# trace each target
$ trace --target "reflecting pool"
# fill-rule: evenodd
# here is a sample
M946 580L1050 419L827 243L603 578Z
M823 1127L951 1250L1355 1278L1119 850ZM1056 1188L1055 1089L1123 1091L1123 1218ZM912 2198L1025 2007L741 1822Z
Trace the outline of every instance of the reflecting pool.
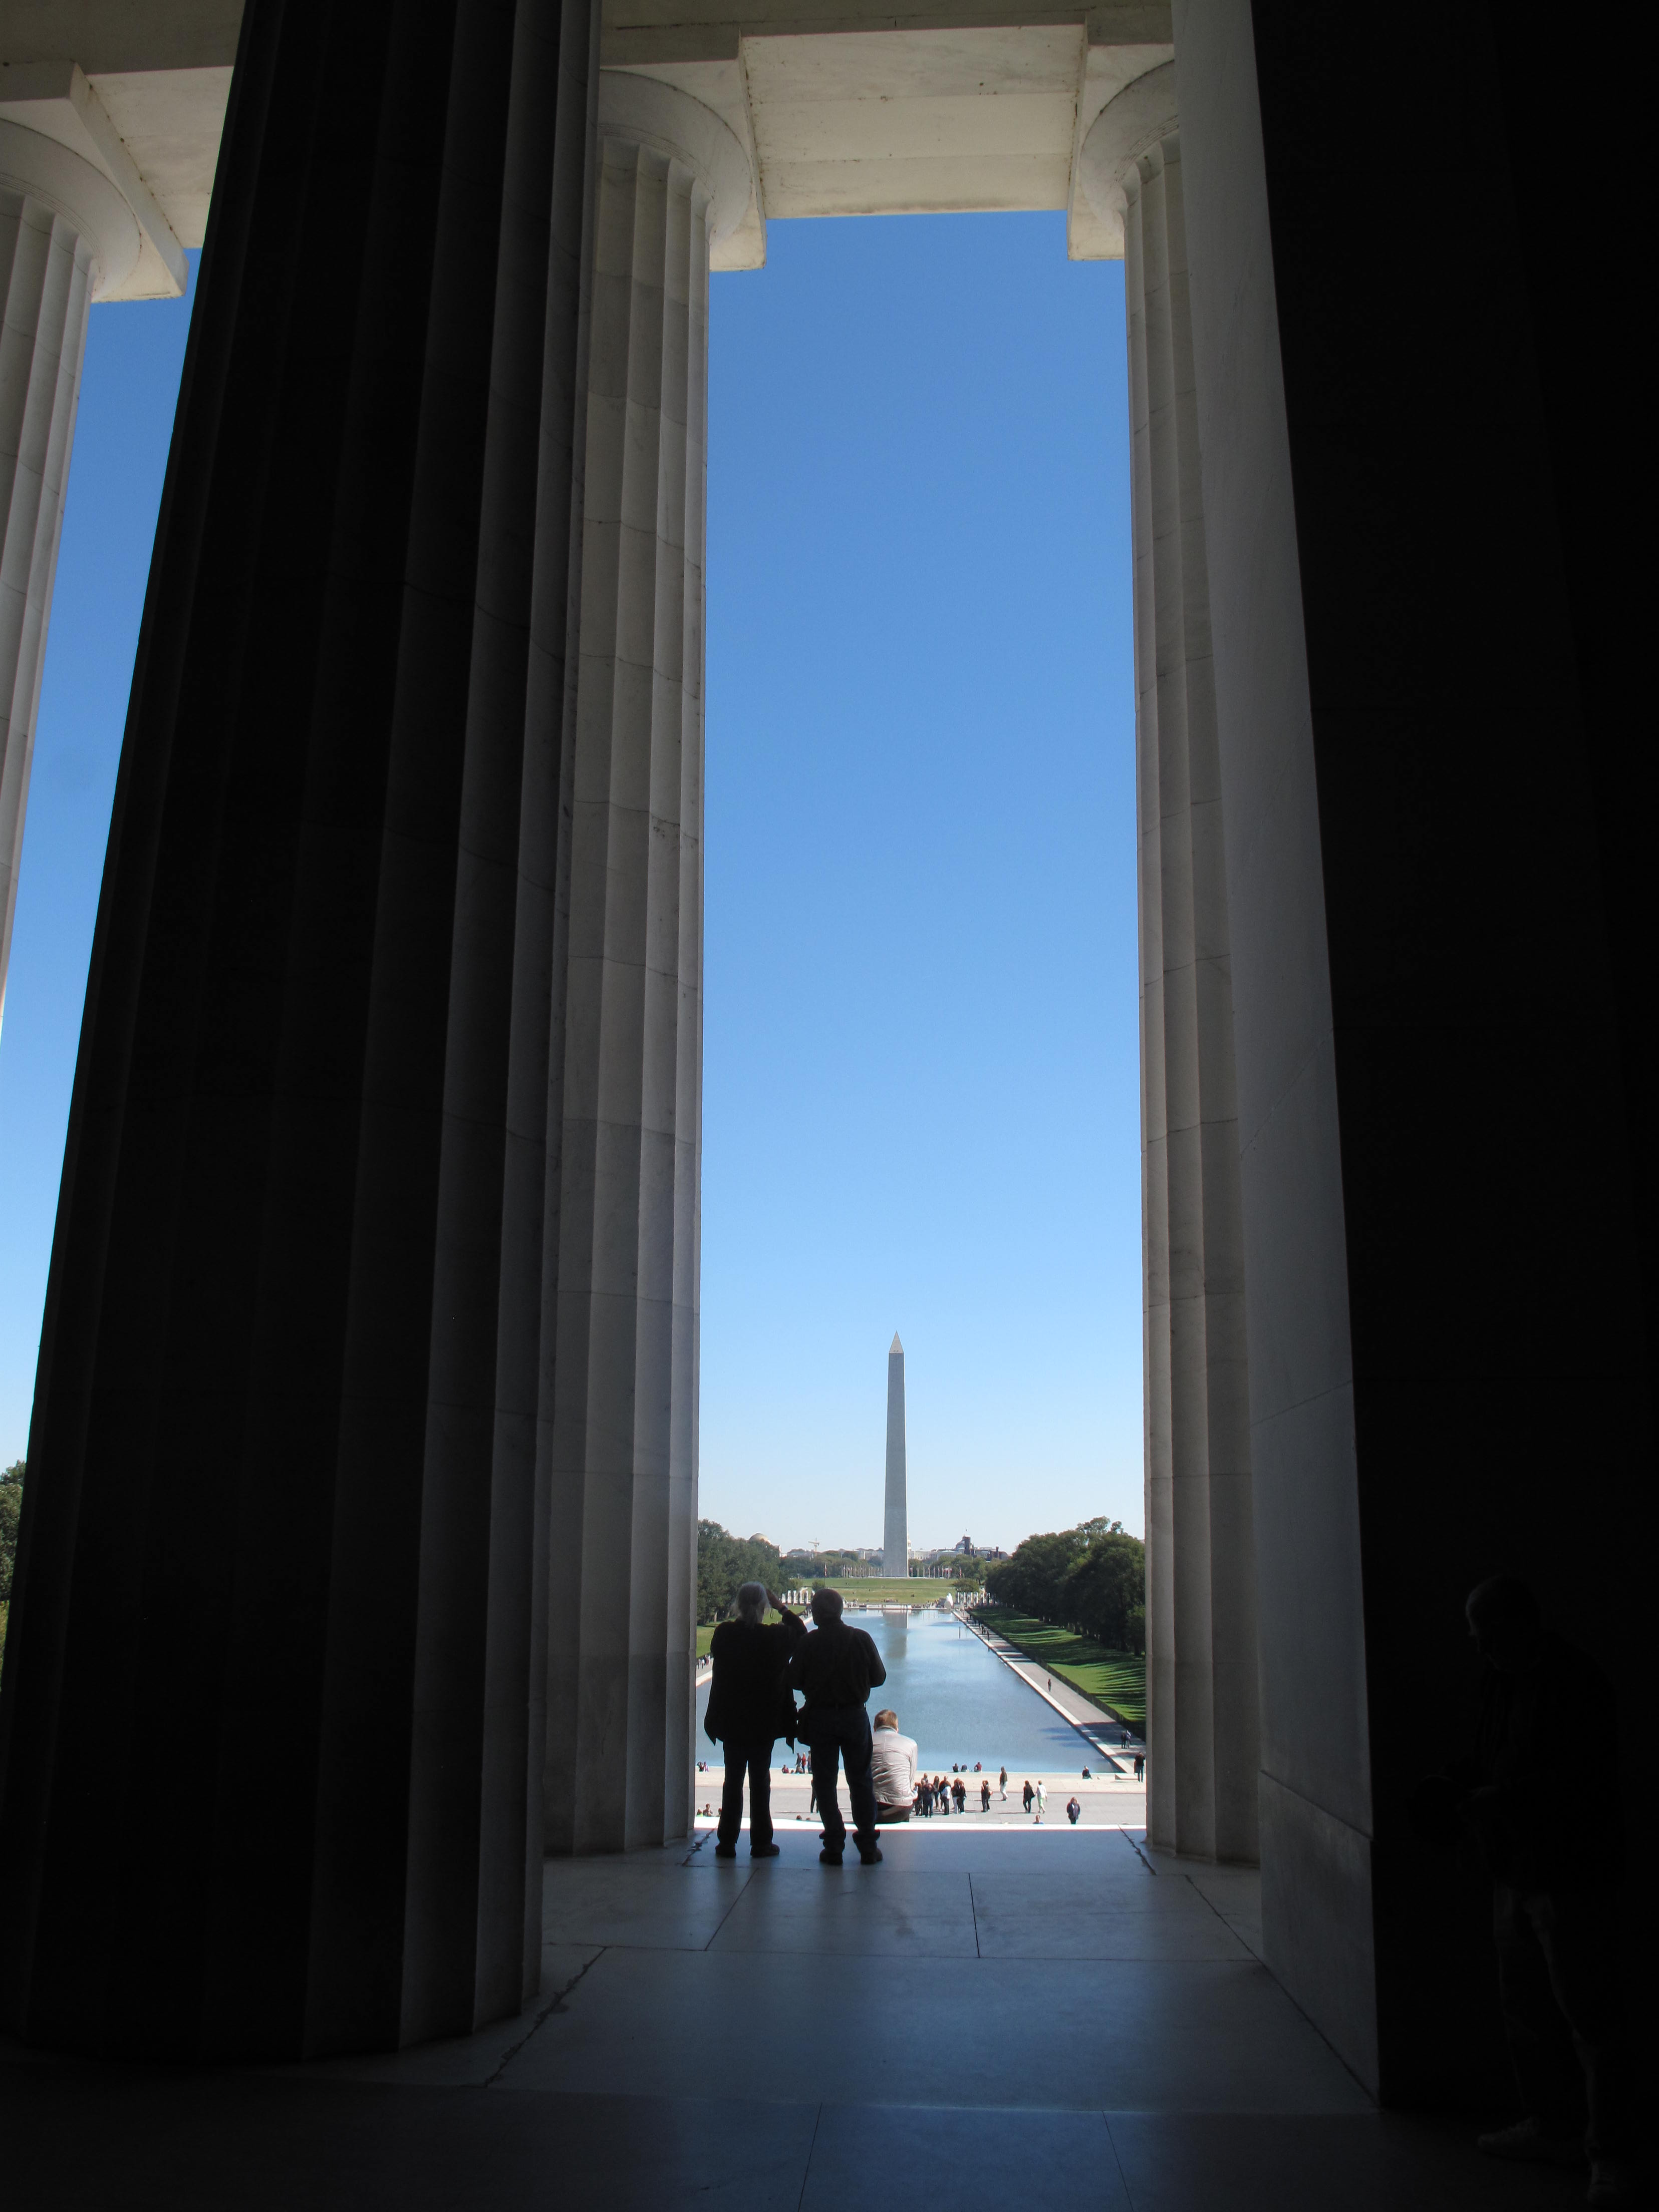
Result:
M930 1611L908 1614L849 1613L848 1624L866 1629L880 1650L887 1671L887 1684L870 1696L870 1711L890 1707L896 1713L901 1730L916 1740L920 1765L933 1772L978 1762L994 1776L1001 1763L1018 1773L1079 1771L1085 1764L1099 1773L1105 1763L1081 1734L1065 1722L969 1630L947 1612ZM702 1728L708 1692L705 1684L697 1700L697 1756L706 1755Z

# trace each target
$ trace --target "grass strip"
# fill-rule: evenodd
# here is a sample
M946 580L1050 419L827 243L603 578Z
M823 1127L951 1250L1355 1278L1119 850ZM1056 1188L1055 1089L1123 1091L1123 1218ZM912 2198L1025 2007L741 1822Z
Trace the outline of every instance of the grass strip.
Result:
M976 1608L975 1616L1020 1650L1138 1732L1144 1730L1146 1714L1146 1670L1144 1656L1109 1651L1093 1640L1030 1617L994 1607Z

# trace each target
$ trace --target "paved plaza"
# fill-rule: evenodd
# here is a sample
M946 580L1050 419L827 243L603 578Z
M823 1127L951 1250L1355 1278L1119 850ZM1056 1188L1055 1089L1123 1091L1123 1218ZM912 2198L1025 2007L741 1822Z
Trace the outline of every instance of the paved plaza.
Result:
M1097 1764L1085 1781L1079 1767L1064 1772L1048 1771L1042 1775L1048 1797L1043 1825L1067 1827L1065 1804L1074 1793L1081 1807L1079 1826L1139 1829L1145 1823L1145 1788L1128 1773L1103 1776ZM962 1816L937 1814L925 1820L917 1816L902 1826L931 1836L960 1826L964 1829L1035 1826L1035 1817L1023 1808L1022 1784L1028 1778L1035 1786L1040 1776L1010 1769L1006 1802L999 1795L997 1774L963 1773L969 1791L969 1809ZM811 1775L779 1772L775 1760L772 1772L772 1814L775 1826L817 1829L817 1816L810 1812ZM724 1766L713 1762L696 1774L697 1826L714 1829L724 1777ZM838 1800L848 1827L852 1825L851 1805L843 1776L838 1786ZM979 1797L981 1782L988 1778L993 1793L990 1812L981 1812Z
M1540 2212L1583 2202L1577 2178L1493 2166L1472 2150L1468 2125L1382 2115L1258 1959L1257 1876L1243 1870L1180 1866L1121 1830L998 1832L955 1820L884 1833L881 1867L820 1868L816 1833L785 1827L775 1862L717 1862L707 1833L676 1848L545 1865L543 1981L536 2007L477 2036L379 2057L285 2068L179 2070L70 2063L11 2047L0 2064L0 2128L8 2212L497 2212L602 2202L609 2212L696 2206L830 2212L885 2173L905 2197L943 2183L968 2201L1015 2198L1097 2212Z

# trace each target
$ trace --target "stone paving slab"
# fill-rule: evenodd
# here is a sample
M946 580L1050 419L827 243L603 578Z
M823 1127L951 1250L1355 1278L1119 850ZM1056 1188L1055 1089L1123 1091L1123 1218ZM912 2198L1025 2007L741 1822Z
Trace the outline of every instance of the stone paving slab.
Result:
M881 1867L820 1868L815 1832L786 1831L777 1860L715 1862L710 1838L627 1857L547 1863L550 1922L569 1936L544 1947L541 1994L526 2014L461 2039L315 2066L199 2069L104 2066L0 2045L0 2194L8 2212L507 2212L590 2199L629 2212L674 2212L682 2204L824 2212L867 2191L872 2172L937 2179L972 2197L1039 2196L1097 2212L1550 2212L1583 2201L1584 2177L1497 2166L1473 2151L1473 2127L1381 2114L1247 1948L1257 1890L1249 1869L1194 1867L1150 1850L1132 1830L1018 1829L957 1820L885 1832Z
M750 2096L789 2101L811 2087L828 2102L963 2104L997 2108L1358 2112L1370 2109L1364 2094L1264 1968L1251 1961L1113 1962L891 1957L873 1970L869 1956L779 1957L762 1973L753 1954L714 1949L706 1953L609 1949L501 2072L502 2085L524 2089L596 2092L618 2081L659 2096L689 2096L710 2085L711 2053L732 2052L722 2084Z
M1584 2176L1500 2166L1477 2155L1466 2125L1374 2113L1200 2113L974 2106L764 2100L700 2090L684 2097L478 2087L438 2090L235 2073L0 2063L0 2120L7 2212L546 2212L550 2205L593 2203L625 2212L670 2212L694 2203L723 2212L831 2212L868 2194L872 2172L937 2179L969 2201L1058 2203L1072 2212L1562 2212L1583 2202Z

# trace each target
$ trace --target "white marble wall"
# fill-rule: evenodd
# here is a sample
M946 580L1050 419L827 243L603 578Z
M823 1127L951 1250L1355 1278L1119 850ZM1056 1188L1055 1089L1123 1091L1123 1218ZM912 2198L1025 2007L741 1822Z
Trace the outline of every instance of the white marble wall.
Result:
M1181 158L1171 68L1140 81L1103 112L1085 148L1085 182L1124 222L1132 431L1141 999L1148 1641L1149 1833L1162 1846L1204 1859L1255 1860L1258 1753L1255 1548L1250 1471L1243 1245L1227 891L1194 380Z
M2 1017L52 592L65 499L88 308L102 286L125 274L139 251L138 228L108 182L68 149L15 124L0 119L0 1013Z
M1368 1695L1343 1177L1322 856L1301 580L1251 8L1248 0L1176 0L1175 32L1188 133L1193 312L1232 925L1246 1268L1251 1291L1250 1377L1253 1468L1260 1551L1263 1917L1267 1960L1367 2086L1378 2085Z
M550 1563L549 1729L545 1835L550 1850L617 1850L686 1833L690 1818L696 1547L702 1043L704 550L707 340L710 236L749 204L749 162L722 122L684 95L650 80L606 71L601 87L574 783L570 825L570 901Z

